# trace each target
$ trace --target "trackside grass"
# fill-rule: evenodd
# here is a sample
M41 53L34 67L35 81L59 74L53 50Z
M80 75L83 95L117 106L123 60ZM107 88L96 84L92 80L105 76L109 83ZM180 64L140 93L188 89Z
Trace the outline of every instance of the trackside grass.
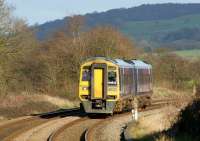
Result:
M33 94L29 95L24 93L25 94L15 95L11 95L5 96L2 98L0 98L0 120L9 119L32 114L36 114L40 113L53 111L61 109L67 109L71 108L76 107L80 104L79 103L78 101L71 101L65 98L58 97L56 96L52 96L44 94Z

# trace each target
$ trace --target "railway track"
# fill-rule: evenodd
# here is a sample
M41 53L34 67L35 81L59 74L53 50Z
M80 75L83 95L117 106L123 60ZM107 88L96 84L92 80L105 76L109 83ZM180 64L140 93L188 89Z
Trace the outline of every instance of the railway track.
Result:
M70 123L66 124L50 135L47 141L54 141L58 140L59 136L61 136L62 132L64 132L65 129L66 131L66 129L71 127L72 126L77 125L75 124L80 124L80 123L85 121L89 118L80 118L82 119L78 119Z
M51 121L64 117L71 115L79 115L80 113L80 112L79 108L73 108L75 109L64 110L60 110L52 112L41 114L36 115L19 120L15 121L16 122L11 122L7 124L4 124L0 126L0 140L3 141L13 141L17 138L22 134L36 127Z
M112 123L116 123L117 120L119 124L122 124L120 121L122 121L125 123L126 123L131 120L132 120L131 114L130 112L126 112L121 114L115 115L111 117L104 117L98 118L100 117L92 118L86 117L78 119L72 122L68 123L64 125L60 128L54 132L49 136L48 141L64 141L68 140L79 141L96 141L103 133L105 125L106 126ZM157 100L152 102L154 103L149 107L145 109L140 109L140 112L143 112L152 110L160 108L165 105L170 104L174 102L174 100ZM100 138L99 140L103 140L105 139ZM121 130L121 125L120 128Z
M107 125L114 124L118 124L117 128L119 128L115 131L120 134L120 130L123 124L131 120L131 116L130 112L128 113L124 113L116 115L109 117L102 116L102 117L97 116L92 118L87 117L81 113L79 107L74 109L66 110L60 110L48 113L40 114L36 115L9 123L4 125L0 125L0 140L3 141L60 141L69 140L78 141L96 141L98 137L100 140L104 140L100 137L104 137L105 134L107 134L105 128L110 127ZM152 105L144 109L140 109L140 112L143 112L160 108L165 105L172 104L176 100L155 100ZM111 131L115 132L113 129L108 129Z
M102 118L95 118L83 117L85 118L78 119L70 123L66 124L49 136L48 141L65 141L67 140L72 141L84 141L85 133L89 127L90 128L93 125L100 121L105 120Z

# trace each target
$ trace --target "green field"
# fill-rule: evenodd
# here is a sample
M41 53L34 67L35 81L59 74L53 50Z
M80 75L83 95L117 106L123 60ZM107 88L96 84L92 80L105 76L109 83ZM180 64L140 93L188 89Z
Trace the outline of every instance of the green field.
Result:
M195 49L193 50L185 50L177 51L173 52L180 56L182 57L191 58L193 59L200 58L200 49Z

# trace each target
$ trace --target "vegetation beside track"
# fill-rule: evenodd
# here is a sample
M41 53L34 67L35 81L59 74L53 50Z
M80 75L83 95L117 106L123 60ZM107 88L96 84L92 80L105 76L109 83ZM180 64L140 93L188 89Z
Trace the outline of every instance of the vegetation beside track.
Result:
M183 106L181 112L178 107L170 106L164 108L166 109L161 112L157 112L146 117L141 117L138 122L131 122L126 130L127 138L125 138L129 140L148 141L199 141L200 137L199 134L200 130L199 126L200 122L200 115L199 111L200 107L200 99L198 98L194 98L194 100L190 101L188 105L187 106Z
M177 114L177 109L172 106L167 106L169 107L165 107L158 109L154 110L152 113L147 111L146 115L141 115L138 122L133 121L128 124L126 129L124 133L125 135L126 140L132 140L145 141L149 141L156 140L157 136L157 133L170 127L171 123L169 120L173 121ZM170 120L168 119L170 118Z
M200 130L200 111L199 113L200 107L200 99L198 98L199 99L194 99L194 101L189 104L186 108L182 110L178 116L177 122L175 123L174 124L169 130L165 132L165 136L166 136L175 140L192 141L199 141L200 139L200 134L199 136Z
M0 99L0 120L4 120L32 114L36 114L41 113L48 112L64 108L70 109L69 108L77 107L79 106L79 102L77 101L72 102L66 99L65 99L58 97L41 94L30 95L22 94L24 95L20 95L14 96L15 95L10 96L6 96L2 99Z

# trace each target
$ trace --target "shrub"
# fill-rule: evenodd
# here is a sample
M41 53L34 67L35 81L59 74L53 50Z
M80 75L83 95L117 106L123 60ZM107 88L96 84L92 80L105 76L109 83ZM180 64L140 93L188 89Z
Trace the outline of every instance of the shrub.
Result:
M173 128L176 129L178 135L179 134L185 134L195 137L195 138L200 137L199 132L200 134L200 99L197 99L193 101L193 102L180 112L180 113L177 123L174 124Z

